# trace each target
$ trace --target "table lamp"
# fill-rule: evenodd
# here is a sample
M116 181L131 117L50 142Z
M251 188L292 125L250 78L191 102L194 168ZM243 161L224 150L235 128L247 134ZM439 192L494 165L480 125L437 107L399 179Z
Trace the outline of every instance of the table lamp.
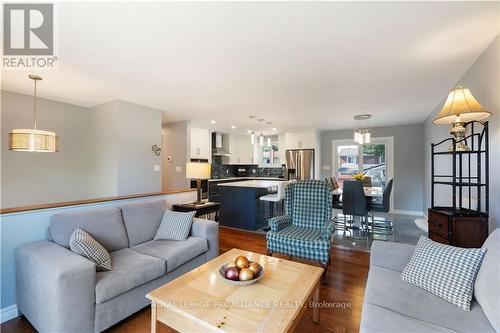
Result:
M470 148L467 146L465 141L466 133L465 123L476 120L477 121L484 119L492 115L491 113L485 110L480 104L472 95L469 89L463 88L462 86L458 86L450 92L446 101L442 109L433 121L434 124L453 124L450 134L454 136L455 144L455 151L470 151ZM453 145L448 150L453 152Z
M191 179L195 179L197 182L197 200L194 204L202 204L201 187L201 180L209 179L211 175L211 163L189 162L186 165L186 178Z

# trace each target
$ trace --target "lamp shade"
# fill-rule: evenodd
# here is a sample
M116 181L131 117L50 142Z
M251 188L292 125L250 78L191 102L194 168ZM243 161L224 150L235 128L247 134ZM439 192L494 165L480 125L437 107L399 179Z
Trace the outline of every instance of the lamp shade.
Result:
M58 138L55 132L31 129L13 129L11 133L9 133L9 150L15 151L36 152L58 152Z
M188 162L187 164L186 162L186 178L191 179L209 179L211 175L211 164L207 163Z
M433 121L434 124L451 124L455 122L467 122L475 120L481 120L491 116L491 113L485 110L480 104L472 95L469 89L464 88L458 85L455 89L450 92L446 101L441 111Z

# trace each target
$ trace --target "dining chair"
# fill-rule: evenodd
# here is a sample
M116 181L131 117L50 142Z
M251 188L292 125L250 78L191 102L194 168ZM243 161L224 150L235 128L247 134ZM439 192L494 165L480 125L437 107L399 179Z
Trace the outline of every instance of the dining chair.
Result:
M344 236L347 229L347 217L350 216L352 222L350 228L354 230L355 229L355 222L354 224L355 217L360 217L361 226L359 228L361 237L355 237L353 231L351 236L352 238L361 239L366 239L368 232L368 215L367 202L362 183L358 181L344 181L343 186L343 192L342 207L344 218Z
M384 189L381 203L373 202L369 202L368 208L371 214L371 218L372 222L370 223L373 233L389 235L393 233L393 225L392 221L385 219L375 219L374 214L375 212L386 213L390 212L390 199L392 191L393 185L393 179L391 178L386 185Z
M362 183L363 187L372 187L372 180L371 176L365 176L363 179Z

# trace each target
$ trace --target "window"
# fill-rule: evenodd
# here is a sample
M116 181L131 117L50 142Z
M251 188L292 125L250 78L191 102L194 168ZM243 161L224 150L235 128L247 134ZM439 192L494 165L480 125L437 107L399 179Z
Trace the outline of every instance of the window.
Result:
M358 145L351 140L333 140L333 176L337 178L340 186L342 186L343 181L352 179L352 175L356 173L361 172L370 177L372 181L372 186L377 187L384 187L387 179L392 178L393 172L393 164L392 160L393 150L393 137L386 138L372 138L372 142L369 144Z
M280 165L281 163L279 153L278 138L277 134L272 136L268 136L264 138L264 142L263 146L259 146L259 164L268 165ZM256 144L259 144L258 136L256 139Z

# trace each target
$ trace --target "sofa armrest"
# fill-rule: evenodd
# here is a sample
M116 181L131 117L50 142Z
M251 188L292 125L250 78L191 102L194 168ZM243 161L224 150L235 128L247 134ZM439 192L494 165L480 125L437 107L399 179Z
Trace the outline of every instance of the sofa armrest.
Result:
M20 311L25 315L38 331L45 332L94 332L95 300L96 267L93 262L51 241L44 240L24 244L18 247L15 252L16 274L16 286L17 304Z
M207 239L208 243L207 261L213 259L219 255L219 250L218 227L218 223L216 222L204 219L194 218L192 226L190 236L201 237Z
M271 218L268 221L269 224L272 232L277 232L283 229L292 224L292 219L290 215L282 215L284 216L279 216Z
M397 243L392 242L378 241L374 241L371 247L370 262L370 266L377 266L401 272L405 268L407 264L410 260L413 254L415 247L414 245Z

